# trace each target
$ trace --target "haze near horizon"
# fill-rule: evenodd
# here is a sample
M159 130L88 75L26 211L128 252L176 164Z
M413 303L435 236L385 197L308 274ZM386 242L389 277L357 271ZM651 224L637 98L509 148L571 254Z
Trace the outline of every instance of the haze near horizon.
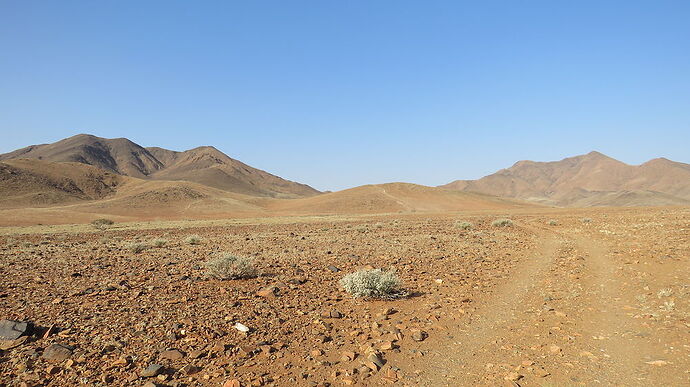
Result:
M578 2L574 4L488 2L480 4L387 2L231 4L216 2L196 4L178 2L58 3L40 5L4 2L0 6L0 48L7 54L0 64L0 131L3 135L0 154L32 144L53 142L82 132L108 138L125 137L141 145L184 150L208 144L247 164L323 190L336 190L365 184L403 181L435 186L459 179L476 179L522 160L553 161L595 150L632 165L658 157L689 163L690 134L690 24L690 5L682 2L656 2L652 4Z

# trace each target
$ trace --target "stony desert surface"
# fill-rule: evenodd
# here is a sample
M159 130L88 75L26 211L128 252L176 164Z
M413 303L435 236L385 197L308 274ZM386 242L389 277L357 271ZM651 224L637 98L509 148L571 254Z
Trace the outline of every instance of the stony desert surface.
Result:
M0 385L7 386L120 386L294 386L383 385L417 386L500 385L517 386L690 385L690 207L569 209L528 208L444 213L406 213L379 215L341 215L182 221L120 222L101 230L87 224L0 227L0 318L29 324L2 322L0 333L12 335L0 343ZM338 283L345 274L366 267L395 269L408 295L390 300L354 299ZM260 273L255 279L220 280L208 277L205 262L225 252L253 258ZM513 226L492 225L499 218L511 219ZM470 228L457 227L464 221L472 223Z

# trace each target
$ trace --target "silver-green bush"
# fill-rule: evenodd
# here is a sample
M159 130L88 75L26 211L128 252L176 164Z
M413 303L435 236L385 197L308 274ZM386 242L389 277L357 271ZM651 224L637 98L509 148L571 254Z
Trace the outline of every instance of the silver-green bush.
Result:
M508 219L497 219L492 222L492 225L496 227L509 227L513 226L513 224L512 220Z
M347 292L356 298L362 297L381 298L394 298L402 295L401 282L397 275L392 271L386 271L379 269L364 269L353 273L350 273L341 279L340 283Z
M197 235L189 235L185 240L186 243L192 245L199 245L201 242L201 237Z
M257 272L252 259L247 257L237 256L230 254L226 254L206 262L207 275L213 278L222 280L252 278L257 276Z
M136 254L148 249L149 246L144 243L134 242L130 244L127 247L131 252Z
M160 238L156 238L158 239L154 239L152 242L155 247L160 248L164 247L168 242L166 239Z
M473 226L473 224L469 222L465 221L458 221L455 223L455 227L464 230L468 230L472 228Z

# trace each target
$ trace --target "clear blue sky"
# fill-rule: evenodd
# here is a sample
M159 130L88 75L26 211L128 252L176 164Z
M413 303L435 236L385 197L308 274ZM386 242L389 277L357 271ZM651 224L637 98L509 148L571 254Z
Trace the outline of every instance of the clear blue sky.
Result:
M108 137L126 137L142 145L182 150L209 144L251 165L323 190L335 190L363 184L404 181L436 186L459 178L478 178L523 159L552 160L596 150L634 165L659 156L690 163L690 1L242 1L0 1L0 153L35 143L47 143L82 132Z

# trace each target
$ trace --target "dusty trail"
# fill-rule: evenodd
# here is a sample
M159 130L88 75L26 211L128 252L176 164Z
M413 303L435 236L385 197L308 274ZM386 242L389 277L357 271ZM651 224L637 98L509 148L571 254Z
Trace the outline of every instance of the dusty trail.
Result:
M425 376L423 383L430 386L466 384L472 381L479 381L484 371L484 362L479 361L486 352L491 352L491 347L498 338L507 336L506 325L521 318L521 308L530 297L538 283L535 279L546 275L556 252L561 242L558 237L552 235L542 241L542 246L514 273L511 278L495 291L483 309L473 318L468 326L458 327L457 331L450 333L453 337L453 342L431 353L431 359L430 364L434 364Z
M635 294L630 290L632 279L622 273L618 262L609 256L610 248L605 241L569 231L560 233L541 225L527 226L542 243L529 260L522 262L494 292L478 302L480 306L472 319L448 329L448 335L432 343L430 353L418 367L424 371L420 378L421 384L431 386L454 385L581 385L628 386L659 385L682 385L689 381L682 372L669 373L655 365L655 361L667 359L668 350L641 321L635 307Z

